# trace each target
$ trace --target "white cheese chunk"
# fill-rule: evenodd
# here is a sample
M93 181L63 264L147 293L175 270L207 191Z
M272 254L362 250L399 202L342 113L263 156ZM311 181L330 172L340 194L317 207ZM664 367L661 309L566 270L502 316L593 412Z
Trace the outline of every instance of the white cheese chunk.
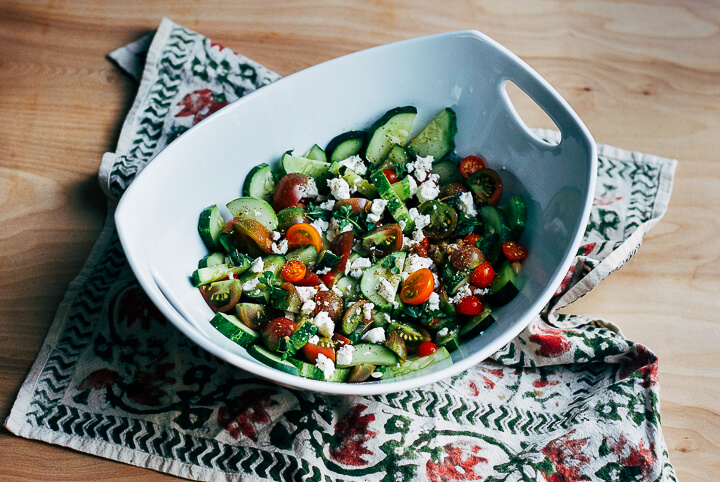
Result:
M327 357L321 353L319 353L316 362L316 366L323 372L325 380L328 380L333 374L335 370L335 364Z
M362 158L358 155L353 155L339 162L340 166L345 166L349 169L353 171L357 174L361 176L365 175L367 171L367 167L364 162Z
M331 338L334 332L334 323L326 311L321 311L315 316L314 323L317 326L319 334L325 337Z
M331 191L331 193L335 198L337 200L350 199L350 188L348 184L344 179L338 177L329 180L328 185Z
M336 352L336 361L337 365L350 365L352 362L354 346L350 345L344 345Z
M384 328L378 327L370 330L363 335L362 340L371 343L380 343L384 342L386 338Z
M252 262L250 270L255 273L262 273L263 271L264 265L263 260L260 256Z
M378 281L377 291L379 295L389 302L393 301L395 297L395 291L391 283L384 278L380 278Z
M469 192L465 192L460 194L458 198L458 206L465 215L469 217L473 217L478 214L474 203L472 194Z

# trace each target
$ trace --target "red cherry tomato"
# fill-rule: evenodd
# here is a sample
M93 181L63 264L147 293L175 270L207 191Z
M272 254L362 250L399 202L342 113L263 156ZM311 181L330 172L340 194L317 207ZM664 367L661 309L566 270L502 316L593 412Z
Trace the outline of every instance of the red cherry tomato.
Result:
M482 263L475 268L471 274L470 279L471 284L479 288L485 288L489 286L492 282L494 278L495 274L494 270L491 264L487 262Z
M322 276L321 280L328 288L332 288L336 280L337 276L337 274L331 271L326 274Z
M472 296L467 296L460 300L458 304L456 309L459 314L468 315L476 315L481 313L484 309L483 304L476 297Z
M416 254L422 257L428 257L429 242L428 238L424 236L423 240L412 248L412 251Z
M298 282L294 283L297 286L319 286L322 282L317 274L311 272L307 272L304 278Z
M510 241L503 243L502 248L503 252L507 259L514 261L520 261L527 257L528 253L528 249L520 243L513 241Z
M464 239L465 242L470 245L477 247L477 243L481 238L482 240L482 236L475 234L468 234Z
M332 337L333 341L337 342L337 348L339 348L345 345L347 345L351 344L351 341L346 337L341 334L337 333L334 333Z
M316 363L319 354L323 354L328 358L335 362L336 358L335 350L332 348L324 347L308 343L307 343L300 349L309 362Z
M418 348L417 353L418 357L423 357L428 356L436 352L438 348L435 343L429 342L423 342Z
M395 184L398 180L397 175L395 170L393 169L387 168L389 169L384 169L383 172L387 178L390 184Z
M469 178L472 174L480 169L485 168L486 164L484 160L474 155L471 155L466 157L461 161L460 166L460 172L465 178Z
M289 282L294 283L298 282L304 279L306 274L306 267L301 261L297 260L291 260L284 264L281 270L281 274L284 279Z

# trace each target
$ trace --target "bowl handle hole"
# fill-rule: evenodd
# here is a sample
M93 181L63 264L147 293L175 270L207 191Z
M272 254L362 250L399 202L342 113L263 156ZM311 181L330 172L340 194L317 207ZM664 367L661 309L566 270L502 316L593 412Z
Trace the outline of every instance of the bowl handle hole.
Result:
M559 144L559 139L538 137L528 126L529 125L538 128L553 129L560 130L556 123L550 118L543 108L532 99L526 92L516 85L513 81L508 79L504 84L506 99L511 109L514 113L517 121L531 137L540 142L551 146L555 146Z

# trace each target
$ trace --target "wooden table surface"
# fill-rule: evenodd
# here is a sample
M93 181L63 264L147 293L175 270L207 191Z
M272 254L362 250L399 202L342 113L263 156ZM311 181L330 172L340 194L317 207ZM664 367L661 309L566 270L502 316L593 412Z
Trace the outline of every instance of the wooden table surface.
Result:
M713 1L639 0L635 2L592 1L582 2L479 1L329 2L208 1L124 2L16 2L0 1L0 274L0 417L4 420L38 351L65 289L78 273L101 228L106 206L96 179L101 156L115 147L122 121L133 100L137 85L104 58L105 54L155 29L163 15L210 37L285 75L343 54L401 39L456 29L480 29L515 52L555 86L584 120L598 142L679 159L671 202L665 218L651 231L635 258L569 311L605 317L619 324L628 338L645 344L660 356L661 421L672 461L681 480L716 480L720 471L720 129L720 3ZM39 442L23 440L0 429L0 476L43 480L158 479L171 477ZM516 104L529 125L553 127L529 100L515 95Z

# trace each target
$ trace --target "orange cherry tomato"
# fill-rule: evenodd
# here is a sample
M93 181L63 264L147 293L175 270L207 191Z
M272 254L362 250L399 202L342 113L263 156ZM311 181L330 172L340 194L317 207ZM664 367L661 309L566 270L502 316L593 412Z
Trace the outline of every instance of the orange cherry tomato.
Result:
M434 289L434 278L432 273L428 268L423 268L411 274L405 281L401 290L400 296L402 301L407 304L414 305L418 305L423 303L429 299Z
M284 264L281 270L281 274L283 278L287 281L291 283L295 283L300 281L304 279L306 274L306 267L301 261L297 260L291 260Z
M486 164L484 160L474 155L471 155L464 158L460 163L460 172L465 178L469 178L472 174L480 169L485 168Z
M514 261L520 261L527 257L528 253L528 249L520 243L513 241L510 241L503 243L502 248L503 252L507 259Z
M389 169L384 169L383 172L387 178L390 184L395 184L398 180L397 175L395 170L393 169L387 168Z
M492 282L495 276L495 272L492 266L489 262L484 262L486 263L482 263L475 268L471 274L470 279L471 284L479 288L485 288L489 286Z
M336 361L335 350L331 348L319 346L313 344L307 343L301 348L302 354L306 357L308 361L314 364L317 360L319 354L322 354L333 361L333 364Z
M418 348L417 353L418 357L423 357L428 356L436 352L438 348L435 343L429 342L423 342Z
M318 232L315 227L307 223L298 223L289 228L286 234L286 238L288 242L288 249L291 250L308 245L313 245L319 253L322 247L320 234Z

